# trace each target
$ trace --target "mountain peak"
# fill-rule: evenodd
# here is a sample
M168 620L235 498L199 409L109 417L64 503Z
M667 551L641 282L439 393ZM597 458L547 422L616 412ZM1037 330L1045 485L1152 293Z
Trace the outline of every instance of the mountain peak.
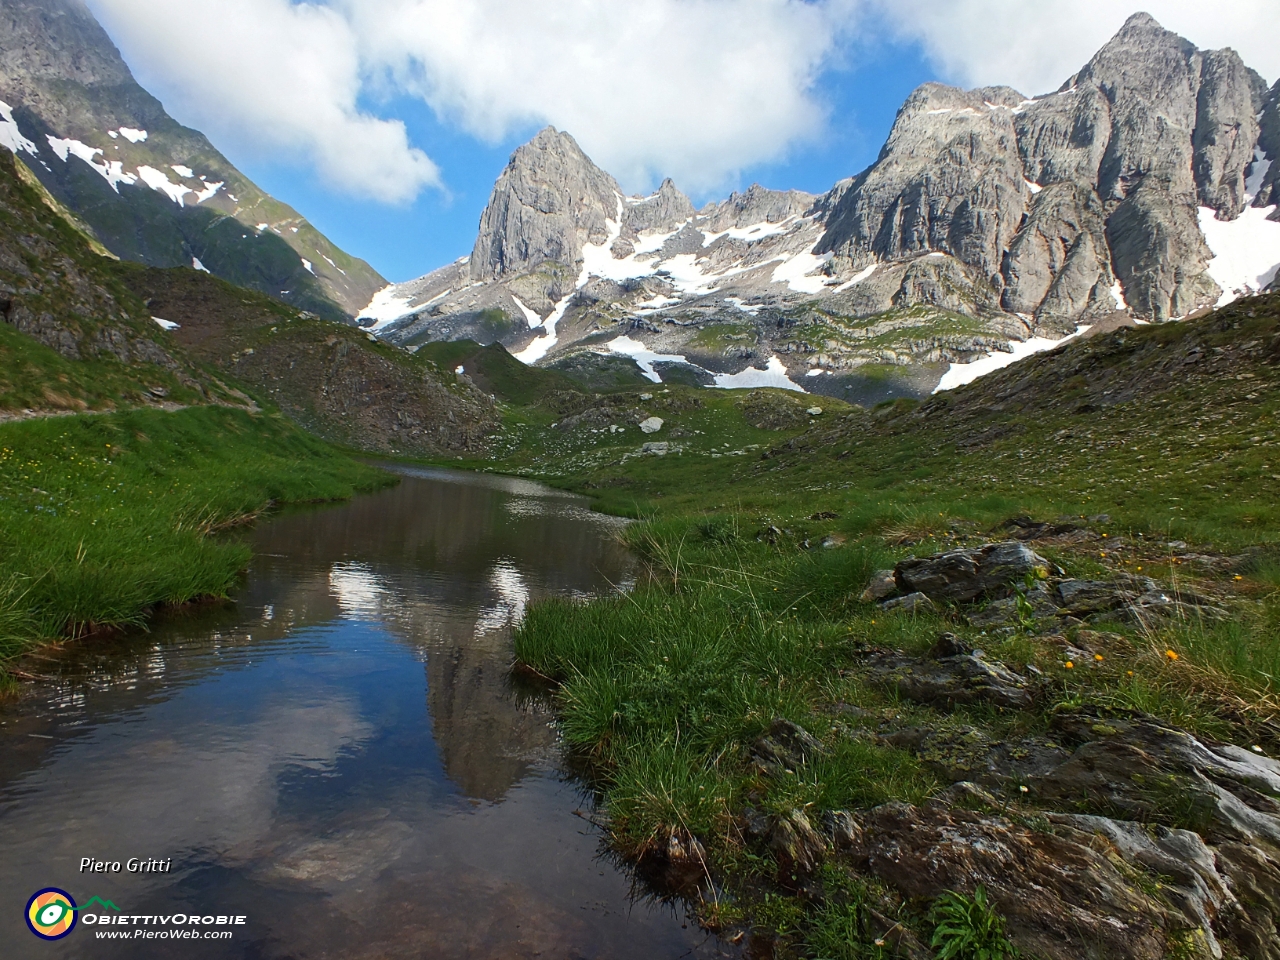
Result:
M510 162L498 179L481 219L479 232L469 265L473 279L492 279L532 272L548 261L568 265L575 269L582 259L582 248L586 242L602 242L608 235L607 220L616 218L622 192L616 181L588 158L571 135L548 126L513 152ZM573 278L556 278L551 285L558 291Z

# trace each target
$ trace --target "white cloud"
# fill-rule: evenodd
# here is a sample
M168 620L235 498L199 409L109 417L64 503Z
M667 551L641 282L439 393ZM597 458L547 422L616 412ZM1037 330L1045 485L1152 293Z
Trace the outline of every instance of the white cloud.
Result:
M929 56L951 81L967 86L1005 84L1031 95L1049 92L1073 75L1115 34L1130 15L1142 10L1204 50L1232 46L1248 64L1272 82L1280 75L1280 45L1274 40L1280 29L1280 4L1273 0L1143 0L1132 6L1118 5L1111 0L1072 0L1066 3L1046 3L1039 0L869 0L903 39L919 40Z
M448 124L491 142L548 122L573 134L591 156L632 190L669 175L693 193L716 189L752 163L781 159L786 151L825 133L827 119L819 80L838 59L892 34L922 46L945 79L968 86L1005 83L1031 94L1052 90L1082 66L1134 10L1103 0L1051 4L1031 0L309 0L88 0L145 84L163 92L179 116L236 150L284 151L308 159L329 181L353 193L391 202L408 200L441 181L435 164L410 142L403 124L361 110L361 97L420 96ZM1270 80L1280 73L1280 46L1271 42L1280 20L1276 0L1150 0L1147 11L1203 48L1231 45Z
M447 122L488 141L547 122L572 133L594 159L632 188L669 174L691 190L718 186L747 164L778 158L794 143L821 133L825 117L813 87L859 0L332 0L326 5L275 0L223 0L212 6L193 0L89 0L145 84L163 91L180 115L224 144L305 152L332 183L388 201L408 198L439 180L431 160L410 146L401 123L374 118L357 109L360 92L419 95Z
M410 201L426 186L439 184L439 170L424 152L411 146L403 122L380 119L360 110L357 103L363 84L357 39L345 17L327 7L287 0L219 0L214 6L191 0L89 0L92 7L143 82L163 90L178 115L210 135L215 143L227 143L264 154L280 152L307 158L327 181L355 195L390 203Z
M477 136L494 140L517 128L548 122L573 134L596 161L633 189L668 174L689 190L716 186L743 166L778 157L790 144L820 133L825 118L813 87L841 32L850 23L854 0L659 0L468 0L341 0L362 42L365 61L385 66L397 87L416 91L440 114Z

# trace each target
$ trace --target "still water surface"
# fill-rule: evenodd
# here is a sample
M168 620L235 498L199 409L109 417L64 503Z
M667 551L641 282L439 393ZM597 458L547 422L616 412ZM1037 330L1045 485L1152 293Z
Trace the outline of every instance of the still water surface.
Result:
M0 713L0 953L8 957L495 958L705 958L725 952L673 909L639 895L627 874L602 855L599 833L583 816L591 801L562 771L552 713L539 697L518 694L510 687L511 627L529 603L548 596L582 596L626 586L633 561L616 540L617 521L589 513L581 500L518 480L412 470L398 487L342 505L288 513L249 533L256 557L235 603L161 621L146 635L88 643L40 665L52 678ZM230 942L107 941L82 921L65 940L44 944L27 931L21 914L32 892L58 886L79 900L103 896L131 915L246 914ZM130 857L172 859L169 874L80 874L82 857L125 863Z

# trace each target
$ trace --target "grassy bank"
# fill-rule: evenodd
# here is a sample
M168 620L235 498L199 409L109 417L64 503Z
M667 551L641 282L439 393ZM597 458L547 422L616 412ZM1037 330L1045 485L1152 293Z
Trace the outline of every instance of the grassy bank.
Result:
M1229 742L1280 752L1280 451L1278 447L1280 298L1258 298L1206 321L1116 333L1031 362L924 406L901 402L871 411L828 411L804 424L776 418L766 441L739 401L715 397L685 412L668 409L662 437L681 430L680 448L663 457L635 457L635 443L584 433L527 441L511 462L526 471L601 497L604 505L648 518L628 533L657 576L630 595L581 604L551 601L532 608L516 639L517 657L556 683L566 739L584 758L602 793L618 850L641 861L695 837L707 849L717 891L700 908L711 923L743 924L782 935L783 947L808 956L853 958L883 955L858 910L865 901L929 940L929 904L903 901L834 863L823 869L819 894L791 889L751 824L758 817L864 808L895 799L917 804L963 776L979 742L1022 742L1048 734L1054 715L1070 708L1143 713ZM963 609L911 614L887 612L859 597L872 574L904 557L1008 538L1001 523L1019 515L1076 528L1031 545L1069 575L1084 578L1147 577L1229 613L1223 620L1188 612L1142 621L1024 619L997 627L971 626ZM1042 680L1035 709L1008 712L985 704L941 709L904 700L891 685L874 682L859 665L870 648L923 656L943 630ZM779 717L796 722L823 744L821 754L782 776L764 774L751 748ZM1195 811L1173 798L1149 812L1149 822L1195 828ZM1008 783L1003 808L1029 821L1039 814L1036 799ZM1077 812L1111 813L1104 802L1082 799ZM930 748L894 732L929 730Z
M156 605L183 603L203 596L226 596L248 559L248 548L212 535L250 519L273 504L344 498L383 483L387 476L352 459L279 418L216 407L200 407L171 412L138 410L109 414L43 418L0 424L0 663L8 663L41 640L82 635L97 629L139 624Z

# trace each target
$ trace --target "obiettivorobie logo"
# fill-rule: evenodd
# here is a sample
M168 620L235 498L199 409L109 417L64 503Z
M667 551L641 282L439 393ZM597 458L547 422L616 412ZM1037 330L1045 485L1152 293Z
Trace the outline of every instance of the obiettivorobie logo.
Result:
M98 937L124 938L205 939L228 939L233 935L231 930L199 931L189 927L240 925L247 923L247 917L242 915L215 915L183 914L161 915L125 915L113 902L94 896L80 907L70 893L59 888L48 887L37 891L28 901L25 917L29 930L40 939L50 941L63 939L74 930L82 912L85 925L130 927L134 929L99 932ZM172 927L180 929L155 930L154 927ZM97 904L98 912L86 912ZM114 911L118 917L104 911Z
M34 893L28 902L25 916L28 927L38 937L45 940L57 940L67 936L76 926L79 912L97 904L103 909L120 910L115 904L94 896L81 908L70 894L58 888L46 888Z

